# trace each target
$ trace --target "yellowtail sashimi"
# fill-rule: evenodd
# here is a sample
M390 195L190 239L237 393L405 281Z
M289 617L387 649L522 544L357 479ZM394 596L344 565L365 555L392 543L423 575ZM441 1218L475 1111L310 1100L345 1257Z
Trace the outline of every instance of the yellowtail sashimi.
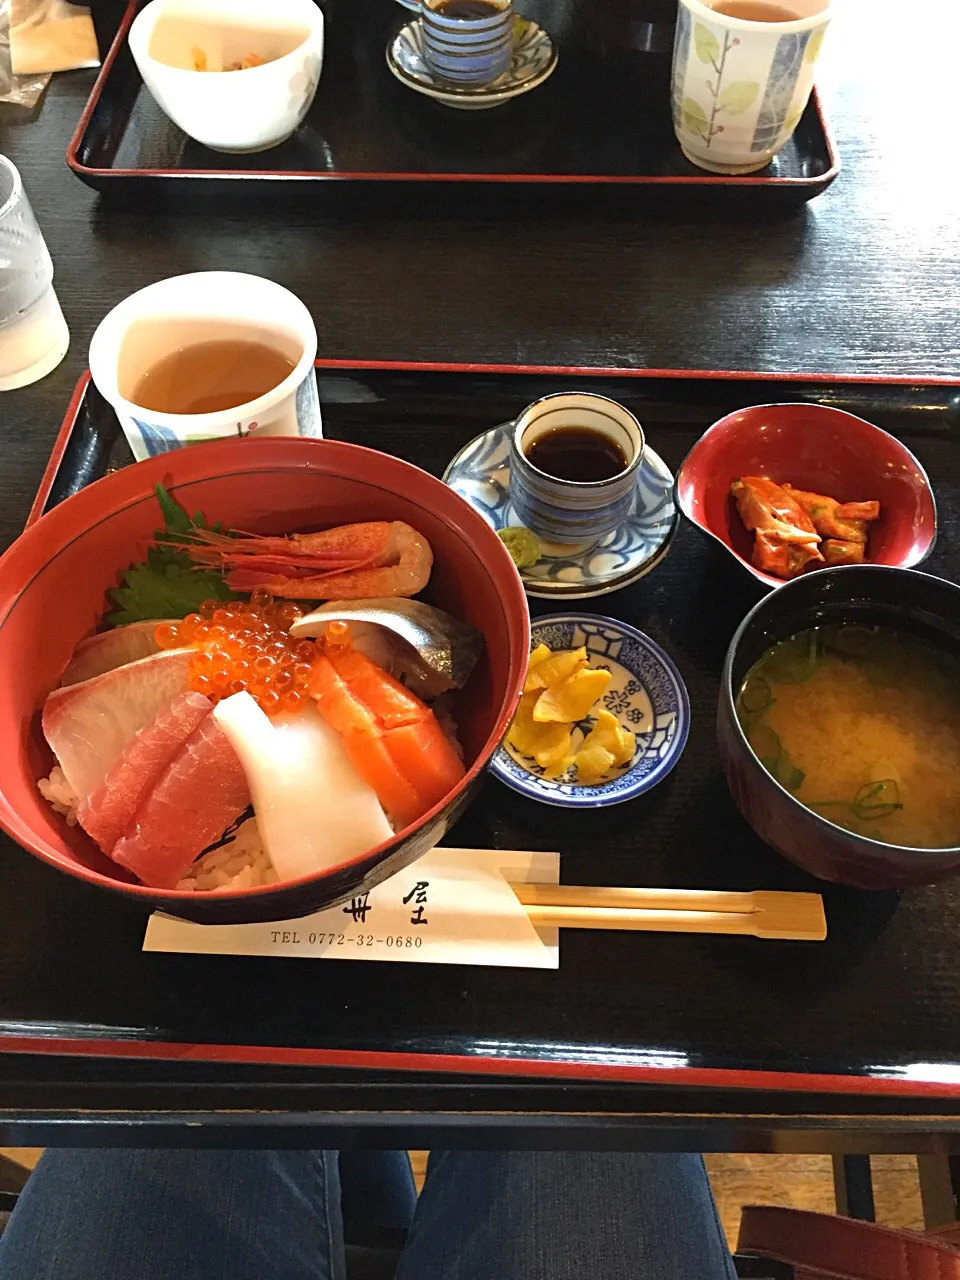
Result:
M107 774L139 732L153 721L181 693L187 690L189 664L195 652L191 649L176 649L163 652L129 663L86 681L53 691L46 700L42 714L43 733L58 760L68 784L82 801L88 799L103 783Z
M250 695L244 691L221 701L213 713L240 759L246 773L262 838L281 882L328 870L365 854L394 835L375 794L355 770L337 734L311 706L294 715L268 718Z
M142 621L95 634L79 643L70 662L61 679L61 688L91 679L108 671L158 652L161 648L156 642L155 633L158 626L178 622L178 619Z

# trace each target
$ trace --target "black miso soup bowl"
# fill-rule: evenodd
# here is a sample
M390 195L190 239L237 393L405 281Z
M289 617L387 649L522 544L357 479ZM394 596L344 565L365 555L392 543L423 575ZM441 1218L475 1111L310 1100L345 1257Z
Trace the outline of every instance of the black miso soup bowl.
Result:
M766 771L752 751L735 713L735 698L750 667L769 647L808 627L833 623L893 626L902 633L910 633L947 652L960 657L960 586L914 570L864 564L817 571L788 583L761 600L744 619L731 641L724 664L718 711L718 740L723 765L735 803L755 831L780 854L822 879L864 889L896 889L934 883L960 870L960 847L920 849L891 845L849 832L808 809Z

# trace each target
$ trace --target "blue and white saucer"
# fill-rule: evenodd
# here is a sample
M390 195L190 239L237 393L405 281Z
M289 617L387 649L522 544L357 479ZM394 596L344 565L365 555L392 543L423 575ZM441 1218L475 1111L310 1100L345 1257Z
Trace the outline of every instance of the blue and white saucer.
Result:
M603 707L616 716L622 726L636 735L637 747L633 762L616 770L610 780L591 785L577 784L572 772L557 779L543 778L543 770L532 757L523 757L504 740L491 761L492 773L509 787L527 797L565 808L592 808L608 806L641 796L659 782L674 768L686 744L690 722L689 698L682 678L670 657L645 634L618 620L595 615L570 613L545 616L532 621L532 648L543 642L553 650L586 646L591 666L609 669L613 678L602 700ZM596 717L591 717L574 728L574 751L589 731Z
M549 35L535 22L518 17L514 18L514 44L511 64L501 76L490 84L475 87L455 86L434 74L424 60L422 26L419 19L405 24L387 46L386 57L390 71L404 85L445 105L460 110L483 110L496 107L537 87L551 75L557 64L557 50Z
M673 476L666 465L647 443L638 477L634 511L621 527L599 541L574 547L541 541L543 556L533 567L520 570L527 595L538 598L587 599L621 589L649 573L665 557L679 521L673 498ZM509 500L509 439L514 423L504 423L475 438L453 458L442 479L487 519L495 530L522 524Z

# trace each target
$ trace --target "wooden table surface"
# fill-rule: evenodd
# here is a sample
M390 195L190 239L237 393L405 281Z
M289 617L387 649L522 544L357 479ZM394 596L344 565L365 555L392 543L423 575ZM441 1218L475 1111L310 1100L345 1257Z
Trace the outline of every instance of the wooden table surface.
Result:
M960 212L951 177L955 50L960 42L960 10L949 0L916 0L909 12L887 0L864 6L840 0L821 80L825 105L843 160L843 172L828 192L791 218L761 221L703 214L691 194L688 211L657 217L616 198L596 213L583 202L532 211L476 203L465 189L460 208L433 209L427 188L420 209L394 208L387 196L348 217L324 212L322 193L308 210L249 216L238 199L233 210L158 215L152 208L112 209L67 171L63 152L93 81L93 71L56 77L36 113L0 105L0 149L17 163L55 263L57 289L71 333L71 348L61 368L34 387L0 397L0 544L13 539L22 525L98 320L121 298L155 279L190 270L224 268L262 273L292 288L308 303L316 320L322 357L917 376L958 374L957 286L960 282ZM4 1076L21 1102L7 1113L9 1141L55 1140L56 1114L47 1115L43 1132L16 1126L39 1106L69 1107L69 1099L36 1089L27 1063ZM195 1088L207 1088L217 1077L204 1068L174 1072L169 1063L143 1083L179 1134ZM388 1077L372 1082L378 1110L442 1112L450 1095L426 1077L400 1097ZM93 1063L85 1072L100 1090L98 1105L117 1114L134 1075ZM314 1107L300 1079L279 1074L271 1081L302 1113ZM666 1120L649 1125L644 1141L703 1145L702 1133L657 1138ZM0 839L0 892L22 852ZM238 1106L250 1101L252 1070L233 1072L231 1087ZM402 1139L408 1145L428 1145L437 1132L412 1119ZM754 1139L731 1122L716 1145L750 1145ZM325 1098L325 1119L357 1103L356 1094ZM619 1095L603 1103L608 1113L639 1108ZM490 1096L491 1109L507 1110L502 1093Z

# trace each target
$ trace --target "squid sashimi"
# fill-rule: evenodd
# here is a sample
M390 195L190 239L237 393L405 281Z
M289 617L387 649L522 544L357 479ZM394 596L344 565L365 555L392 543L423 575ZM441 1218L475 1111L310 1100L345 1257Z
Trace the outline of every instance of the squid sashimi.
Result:
M137 622L93 635L80 642L61 679L61 687L82 682L133 661L147 657L159 651L160 647L156 641L157 620Z
M148 886L167 889L175 888L187 867L239 817L250 803L250 792L242 765L213 714L207 716L162 774L138 812L129 833L117 842L110 855L113 860L138 876Z
M295 714L269 718L247 692L240 692L220 702L213 713L242 763L251 790L259 829L272 864L282 881L320 872L361 856L392 837L393 832L374 791L353 766L337 732L310 706Z
M351 760L377 793L385 808L399 826L405 826L417 819L447 794L464 775L464 767L432 711L415 695L364 655L347 644L328 643L326 652L314 660L309 686L322 716L342 735ZM343 631L349 636L349 628L343 623Z
M109 853L130 828L141 806L168 766L213 709L211 701L198 693L182 693L149 724L143 728L109 771L100 788L78 806L77 819L103 851Z
M81 802L91 796L102 784L111 768L140 731L153 722L188 685L188 673L193 651L189 649L173 649L137 660L88 680L53 691L46 700L42 714L42 732L56 756L67 782Z

